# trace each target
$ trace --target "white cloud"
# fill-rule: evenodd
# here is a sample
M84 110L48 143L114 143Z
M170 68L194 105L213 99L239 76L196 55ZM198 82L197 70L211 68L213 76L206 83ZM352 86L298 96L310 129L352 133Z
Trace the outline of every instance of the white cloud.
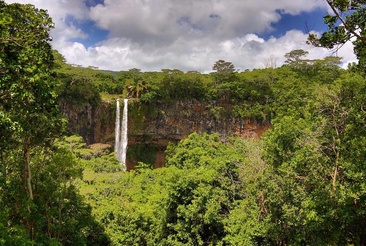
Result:
M343 58L342 62L343 62L342 66L343 68L347 68L348 64L351 63L356 62L358 61L353 51L354 45L349 41L343 45L339 50L336 50L334 51L335 55L336 55Z
M85 5L85 0L22 0L17 2L35 4L38 8L47 8L57 27L52 33L54 39L53 46L63 54L69 63L97 67L101 69L120 70L126 70L132 68L139 68L145 71L155 70L159 71L164 68L176 68L184 71L195 70L202 72L210 72L213 64L220 59L230 61L240 70L264 67L264 62L271 57L277 59L277 65L281 65L284 60L284 54L294 49L300 49L309 50L309 58L321 58L331 54L327 50L306 45L307 35L299 31L291 30L281 37L265 40L258 35L271 31L271 23L277 22L281 17L280 13L298 14L303 11L310 11L320 7L326 9L325 1L317 0L278 0L274 1L262 0L251 1L237 0L126 0L105 0L104 4L100 4L90 8ZM88 34L78 27L79 22L94 20L96 25L109 32L109 38L90 47L86 47L81 43L72 40L86 38ZM346 45L338 53L348 60L355 59L352 53L352 47ZM6 0L8 4L15 0Z
M92 8L90 12L90 17L102 28L109 30L112 37L127 37L136 42L147 42L147 40L152 40L158 43L172 42L177 39L183 37L189 40L193 38L198 38L202 36L208 36L218 39L228 39L248 33L260 33L271 29L271 23L277 22L281 16L277 11L288 13L296 14L302 11L309 11L321 6L325 6L323 1L315 0L279 0L274 1L262 0L253 1L233 0L159 0L152 1L140 0L106 0L104 4L100 4Z
M149 46L142 46L137 43L133 43L126 39L111 39L96 47L91 47L87 49L80 43L75 43L71 46L66 48L61 51L69 60L69 62L86 66L92 65L102 69L123 70L127 70L131 68L139 68L145 71L159 71L163 68L177 68L184 71L195 70L202 72L210 72L213 64L220 59L230 61L234 64L236 68L241 70L257 68L264 68L266 61L270 58L275 58L278 66L284 63L284 54L295 49L303 49L309 51L308 59L319 59L333 54L326 49L313 47L306 44L307 35L299 31L291 30L283 36L279 38L272 38L267 41L253 34L248 34L238 38L228 39L218 43L214 40L207 38L200 40L194 40L189 45L185 45L184 39L178 39L169 46L157 47L153 49ZM339 51L339 55L343 55L347 60L355 58L351 53L352 49L344 47Z

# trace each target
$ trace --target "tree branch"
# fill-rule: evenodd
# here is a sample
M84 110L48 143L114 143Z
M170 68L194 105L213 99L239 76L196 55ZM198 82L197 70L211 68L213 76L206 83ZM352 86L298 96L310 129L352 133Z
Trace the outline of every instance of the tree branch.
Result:
M326 0L328 4L331 8L333 12L336 16L339 19L346 29L347 30L352 34L364 44L366 45L366 39L364 38L359 34L356 31L352 30L351 29L349 25L347 24L346 20L343 19L341 15L333 4L333 1L331 0Z

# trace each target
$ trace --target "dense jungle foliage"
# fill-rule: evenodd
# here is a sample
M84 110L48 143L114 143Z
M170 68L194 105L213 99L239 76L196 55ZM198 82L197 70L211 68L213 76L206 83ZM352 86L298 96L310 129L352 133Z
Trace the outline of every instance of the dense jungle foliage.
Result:
M157 72L143 72L138 69L117 72L103 71L66 64L64 58L51 48L49 32L53 25L47 13L31 5L9 4L0 1L0 245L364 245L366 241L366 82L363 62L353 64L346 70L339 67L342 58L330 57L319 60L308 60L304 50L295 50L284 55L287 60L284 66L238 72L232 63L221 60L213 64L214 73L208 74L167 69ZM110 100L118 96L134 98L145 104L161 104L194 99L211 103L217 117L228 114L269 123L272 128L260 139L222 138L219 133L210 135L193 133L175 145L167 146L165 167L154 169L140 162L134 171L123 172L110 147L101 143L87 146L80 136L70 135L66 130L67 121L60 114L58 104L63 101L76 105L90 104L97 105L103 100ZM313 44L325 46L340 44L354 34L355 22L335 30L333 19L327 18L331 30L319 38L313 35L308 38ZM351 16L366 15L362 5L348 5L348 1L328 1L345 14L347 5L352 7ZM362 62L364 45L364 30L356 33L356 54ZM229 111L219 105L232 105ZM357 22L357 17L346 20Z

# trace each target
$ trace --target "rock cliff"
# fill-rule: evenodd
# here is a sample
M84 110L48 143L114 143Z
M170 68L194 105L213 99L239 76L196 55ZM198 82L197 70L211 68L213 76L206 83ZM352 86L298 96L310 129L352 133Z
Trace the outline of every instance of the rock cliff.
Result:
M157 152L155 160L155 166L161 166L164 159L162 153L169 142L177 142L194 132L201 133L219 133L222 137L231 136L251 137L256 138L260 137L265 130L269 128L269 124L260 124L251 120L232 116L228 113L231 106L227 104L203 103L195 100L185 101L175 101L171 103L144 104L132 98L129 102L128 123L128 142L129 146L153 146ZM71 105L67 103L61 103L60 107L63 114L69 121L68 129L70 133L81 135L88 144L100 142L114 145L115 123L116 106L114 101L105 102L95 107L88 104L80 106ZM138 157L129 155L128 162L135 162L140 161Z

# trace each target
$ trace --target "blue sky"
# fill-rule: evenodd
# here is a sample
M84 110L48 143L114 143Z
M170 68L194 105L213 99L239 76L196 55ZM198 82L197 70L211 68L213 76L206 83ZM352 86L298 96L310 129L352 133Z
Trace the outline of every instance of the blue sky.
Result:
M8 3L16 2L33 4L39 8L47 9L54 22L56 27L52 32L53 40L52 44L66 59L69 63L118 71L138 68L144 71L159 71L165 68L189 71L210 72L215 61L221 59L232 62L236 68L242 70L266 67L271 60L272 66L281 66L284 61L284 54L295 49L303 49L309 51L309 58L322 58L333 54L325 49L312 47L306 44L307 32L321 32L326 30L322 17L329 11L325 0L258 0L254 1L242 0L104 0L4 0ZM344 58L344 62L354 61L351 44L347 44L337 53Z
M108 39L108 34L109 34L108 30L106 30L102 29L95 25L97 24L91 20L78 20L78 19L70 15L66 17L65 21L66 25L70 26L73 25L82 30L86 35L85 37L80 37L72 38L68 41L82 43L86 48L91 47L104 40Z
M278 22L271 24L276 30L271 34L277 37L283 36L289 30L296 29L305 32L311 31L315 31L322 32L327 30L327 26L323 23L323 18L328 12L322 8L318 8L310 12L304 12L300 14L296 15L286 14L281 14L281 18Z

